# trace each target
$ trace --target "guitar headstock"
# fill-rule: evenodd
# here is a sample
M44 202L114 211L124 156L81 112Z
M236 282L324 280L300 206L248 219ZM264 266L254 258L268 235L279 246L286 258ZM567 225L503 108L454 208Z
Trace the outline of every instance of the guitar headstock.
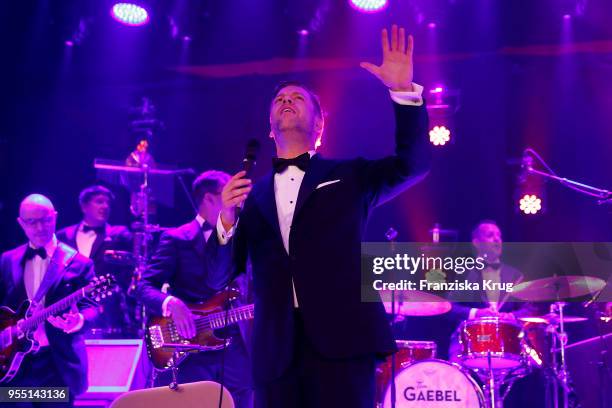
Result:
M116 283L114 277L110 274L105 274L107 275L96 276L89 284L86 289L87 293L87 297L94 300L98 302L103 299L112 295L116 288Z

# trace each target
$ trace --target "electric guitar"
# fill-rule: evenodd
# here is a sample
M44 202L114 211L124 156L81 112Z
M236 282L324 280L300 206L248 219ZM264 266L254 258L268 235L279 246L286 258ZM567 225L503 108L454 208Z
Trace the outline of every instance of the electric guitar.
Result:
M7 307L0 307L0 383L8 382L15 376L23 359L28 354L36 351L40 348L38 342L33 338L33 334L40 324L44 323L48 317L59 314L84 298L98 301L112 294L115 284L113 278L109 275L94 278L90 284L76 291L59 301L45 308L40 310L29 300L24 301L15 312Z
M190 339L185 338L180 335L171 317L151 317L146 325L145 337L148 354L154 367L161 370L168 369L178 365L187 352L219 350L229 343L229 339L224 340L215 336L214 330L223 328L227 325L254 318L254 305L251 304L227 310L223 307L240 295L236 289L218 293L203 303L186 305L193 313L196 329L196 335Z

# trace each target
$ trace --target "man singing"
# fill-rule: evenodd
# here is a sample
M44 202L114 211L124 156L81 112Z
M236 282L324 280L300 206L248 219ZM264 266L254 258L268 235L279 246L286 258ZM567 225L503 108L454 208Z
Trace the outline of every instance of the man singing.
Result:
M213 233L213 228L208 220L217 220L222 205L221 192L230 177L227 173L211 170L203 173L195 179L192 186L193 198L199 210L194 219L188 223L164 233L147 269L138 285L137 294L151 315L171 316L179 333L185 338L192 339L198 331L193 316L187 304L203 302L209 299L219 290L223 288L223 283L215 280L216 275L211 269L211 259L216 258L228 263L231 259L228 247L219 247L218 241L210 238ZM230 327L227 334L232 340L226 351L210 351L190 354L178 367L178 381L182 383L206 380L222 381L231 393L238 408L252 408L252 387L247 350L238 327ZM163 372L157 379L157 385L165 385L171 382L171 372ZM169 284L169 293L162 293L161 289L165 282Z
M34 194L25 198L20 205L18 221L30 242L3 253L0 262L0 305L16 310L24 300L29 299L40 305L50 305L61 300L80 288L84 287L95 277L92 262L56 238L55 233L57 214L51 201L43 195ZM71 406L75 396L85 391L87 387L87 358L81 329L85 321L95 318L95 308L79 304L60 316L50 316L47 322L38 326L33 336L41 348L35 353L26 355L15 377L8 383L2 386L17 387L68 387L70 392L70 404L52 403L53 406ZM38 406L34 403L26 406Z
M390 42L387 30L382 31L383 64L378 66L368 63L360 64L389 88L396 120L396 155L377 160L332 160L321 157L315 150L316 140L322 136L324 122L317 96L302 84L288 83L278 87L270 106L271 135L274 139L278 158L273 163L274 171L253 186L242 171L233 176L222 192L223 207L217 227L221 243L233 246L235 273L244 272L247 258L251 259L255 297L255 316L252 347L256 407L374 407L375 365L378 357L394 352L395 346L382 303L361 302L360 259L361 241L369 215L375 207L389 200L424 178L428 169L430 157L427 140L428 119L421 95L423 88L413 83L413 37L406 38L404 29L393 25ZM234 207L244 204L238 221Z

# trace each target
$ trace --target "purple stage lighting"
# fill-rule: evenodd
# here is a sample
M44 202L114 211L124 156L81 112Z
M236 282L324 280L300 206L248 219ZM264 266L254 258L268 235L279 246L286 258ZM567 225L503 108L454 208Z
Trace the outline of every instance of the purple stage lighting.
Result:
M542 201L537 195L533 194L525 194L519 201L519 207L522 212L527 215L532 215L538 213L542 208Z
M435 126L430 130L429 135L430 141L433 145L438 146L442 146L446 144L446 143L450 141L450 130L443 126Z
M351 6L355 9L361 12L369 13L373 13L381 11L387 6L388 2L387 0L349 0Z
M432 29L436 28L436 23L432 22L431 21L428 25L428 28Z
M116 3L111 10L111 16L117 21L125 25L132 26L141 26L147 24L149 21L149 17L148 13L146 9L138 5L131 3Z

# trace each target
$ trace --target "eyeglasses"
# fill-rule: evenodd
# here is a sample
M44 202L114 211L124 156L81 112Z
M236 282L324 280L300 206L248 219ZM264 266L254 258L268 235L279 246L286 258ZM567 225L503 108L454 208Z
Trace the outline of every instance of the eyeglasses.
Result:
M54 222L55 218L55 214L51 216L40 218L28 218L26 219L19 217L22 223L28 227L34 227L35 225L40 223L41 225L46 226L50 225Z

